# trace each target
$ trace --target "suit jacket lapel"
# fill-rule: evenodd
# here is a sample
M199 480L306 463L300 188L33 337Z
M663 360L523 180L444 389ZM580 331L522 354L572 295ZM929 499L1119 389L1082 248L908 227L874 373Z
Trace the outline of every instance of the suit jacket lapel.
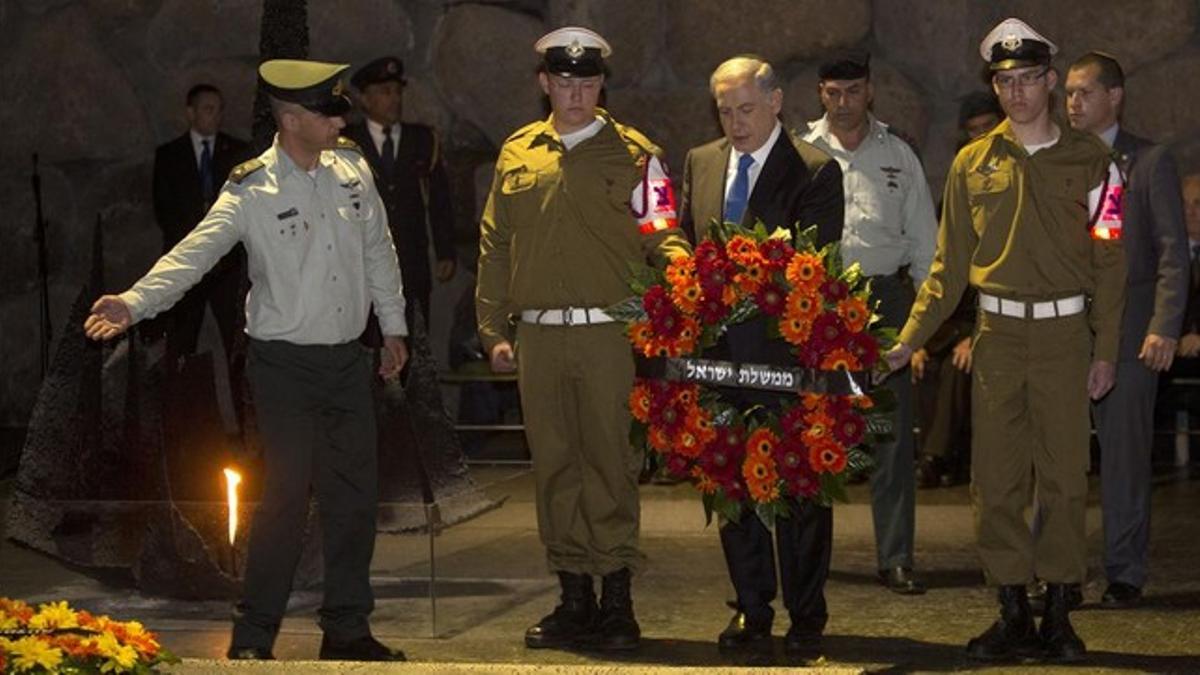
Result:
M179 157L183 165L181 168L187 173L187 180L199 190L201 177L200 176L198 160L192 140L190 131L184 133L179 142L180 146Z
M693 166L692 187L690 197L694 205L692 211L698 238L702 238L700 233L707 232L711 219L723 220L725 181L725 174L731 147L724 140L707 155L698 158Z
M1132 171L1133 167L1136 162L1138 153L1138 145L1131 136L1121 129L1118 129L1118 133L1114 141L1113 149L1115 150L1118 158L1118 165L1125 176L1126 180L1128 180Z
M768 209L770 197L778 192L781 183L787 175L790 164L789 152L794 153L787 130L782 130L770 152L764 165L760 171L753 190L749 198L747 209L743 217L743 226L751 226L754 219L763 217Z

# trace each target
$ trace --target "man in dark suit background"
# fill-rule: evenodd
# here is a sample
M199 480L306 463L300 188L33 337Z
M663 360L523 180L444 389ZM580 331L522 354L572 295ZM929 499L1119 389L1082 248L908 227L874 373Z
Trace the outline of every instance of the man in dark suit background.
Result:
M1172 375L1184 377L1200 377L1200 173L1192 173L1182 179L1182 189L1185 211L1185 219L1190 257L1190 277L1188 299L1179 344L1177 348L1177 360L1172 369Z
M442 283L453 277L456 267L453 234L453 217L448 181L437 137L429 126L401 122L403 90L406 83L402 60L387 56L372 61L354 73L350 81L358 91L365 118L363 122L345 127L342 134L359 144L368 161L385 205L402 272L407 318L411 328L413 306L418 303L428 328L432 280L428 251L431 233L436 260L436 278Z
M842 175L838 163L823 152L786 132L778 120L783 95L771 65L754 56L728 59L715 70L709 82L725 137L690 150L685 161L681 208L681 225L694 242L703 239L712 221L728 221L750 225L760 219L769 229L817 226L818 246L840 241L843 221ZM775 520L784 603L792 620L785 644L790 653L806 653L818 646L828 616L823 590L829 569L832 528L832 509L807 502L796 502L790 517ZM770 604L776 595L776 565L771 533L753 512L744 512L738 522L723 522L720 527L721 542L737 599L736 613L717 641L722 649L741 649L770 641L774 612ZM731 360L765 363L794 361L781 341L768 341L761 321L750 321L729 327L726 344ZM760 395L746 393L731 394L754 403ZM773 404L775 397L763 397Z
M222 93L212 84L199 83L187 92L185 111L189 129L182 135L156 149L153 173L153 203L157 222L163 234L163 251L168 251L195 227L207 212L232 169L251 156L248 143L220 131L223 109ZM243 309L246 280L244 249L239 245L228 254L166 314L167 346L170 362L195 353L206 307L210 307L216 320L229 366L230 384L237 411L242 381L233 342L244 323Z
M1151 494L1151 456L1153 445L1153 413L1159 373L1170 368L1175 353L1186 303L1189 269L1179 180L1173 159L1165 148L1127 133L1118 123L1124 92L1124 75L1118 62L1109 55L1091 51L1071 65L1066 79L1067 111L1072 127L1094 133L1112 147L1125 179L1123 240L1128 269L1126 300L1120 332L1120 346L1115 388L1095 404L1093 410L1101 454L1101 491L1105 545L1104 563L1108 584L1100 602L1109 607L1130 607L1139 601L1147 575Z

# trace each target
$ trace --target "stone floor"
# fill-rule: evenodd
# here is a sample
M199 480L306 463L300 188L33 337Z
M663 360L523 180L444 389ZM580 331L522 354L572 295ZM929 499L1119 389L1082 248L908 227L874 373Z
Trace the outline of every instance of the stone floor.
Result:
M781 637L770 651L734 660L718 654L713 640L729 618L724 603L731 593L714 527L706 528L701 507L687 486L647 486L643 493L643 545L648 558L647 571L635 580L635 603L646 641L638 652L617 656L525 650L521 632L554 606L557 588L546 572L535 527L530 475L521 467L479 467L474 475L503 506L431 538L424 534L379 536L373 570L378 601L373 626L380 639L403 648L413 662L389 666L301 663L315 658L320 635L313 619L320 595L313 592L296 593L274 653L289 664L234 664L218 660L227 646L229 606L226 602L187 603L144 597L130 589L109 585L6 540L0 541L0 594L36 602L64 598L79 607L146 622L185 662L172 673L236 672L611 673L759 672L768 668L810 667L823 672L893 672L977 670L977 666L962 657L964 643L994 619L994 597L983 587L972 547L971 515L965 487L920 492L917 519L917 566L931 586L928 594L917 597L894 596L875 583L873 539L866 486L855 486L849 504L835 507L833 570L827 591L831 616L820 661L795 663L783 657ZM1073 617L1089 648L1089 660L1072 672L1200 672L1200 540L1195 523L1200 509L1200 475L1174 472L1158 476L1154 498L1153 575L1143 607L1125 611L1105 611L1097 603L1105 583L1098 570L1100 534L1095 479L1087 518L1092 566L1083 607ZM1027 663L988 669L997 672L1043 672L1043 665ZM430 597L431 550L436 574L436 600ZM6 503L12 480L0 483L0 500Z

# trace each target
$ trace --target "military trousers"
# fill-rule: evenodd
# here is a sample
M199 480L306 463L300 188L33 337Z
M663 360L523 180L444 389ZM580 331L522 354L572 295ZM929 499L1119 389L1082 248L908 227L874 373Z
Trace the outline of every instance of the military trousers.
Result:
M1093 410L1100 447L1101 469L1101 497L1104 535L1104 566L1108 583L1121 582L1141 588L1147 580L1150 525L1154 410L1159 376L1138 360L1121 360L1117 365L1117 380L1113 390L1094 405Z
M541 325L521 322L517 329L518 373L525 428L533 462L539 532L551 571L603 575L625 568L640 569L643 558L638 545L640 510L637 479L643 462L643 450L633 448L629 440L631 418L627 403L634 379L633 353L621 323L566 326Z
M324 566L324 597L319 613L323 632L339 640L350 640L370 634L367 619L374 606L368 571L374 550L377 503L377 435L371 385L373 363L368 350L356 342L330 346L297 345L284 342L250 340L247 368L263 446L263 492L251 525L242 599L237 608L232 646L271 648L283 616L303 544L311 494L317 499Z
M915 466L913 426L914 414L913 387L909 368L905 367L888 378L884 384L893 394L897 404L892 417L894 440L873 446L873 455L876 465L870 479L872 511L875 534L878 569L883 570L899 567L912 568L915 532ZM916 296L910 279L905 273L871 278L871 298L879 302L876 310L882 317L882 326L899 329L907 319Z
M975 514L978 549L986 579L993 585L1026 584L1036 577L1050 583L1080 583L1086 572L1085 516L1090 419L1086 379L1091 359L1091 334L1086 314L1038 320L1014 318L980 311L973 354L971 495ZM1042 526L1032 533L1024 517L1032 499L1035 483Z

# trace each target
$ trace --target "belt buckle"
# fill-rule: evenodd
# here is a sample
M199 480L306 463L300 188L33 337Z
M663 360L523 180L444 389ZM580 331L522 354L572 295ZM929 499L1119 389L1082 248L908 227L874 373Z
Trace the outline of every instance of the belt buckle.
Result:
M573 315L573 308L568 307L562 310L563 314L563 325L568 326L574 326Z

